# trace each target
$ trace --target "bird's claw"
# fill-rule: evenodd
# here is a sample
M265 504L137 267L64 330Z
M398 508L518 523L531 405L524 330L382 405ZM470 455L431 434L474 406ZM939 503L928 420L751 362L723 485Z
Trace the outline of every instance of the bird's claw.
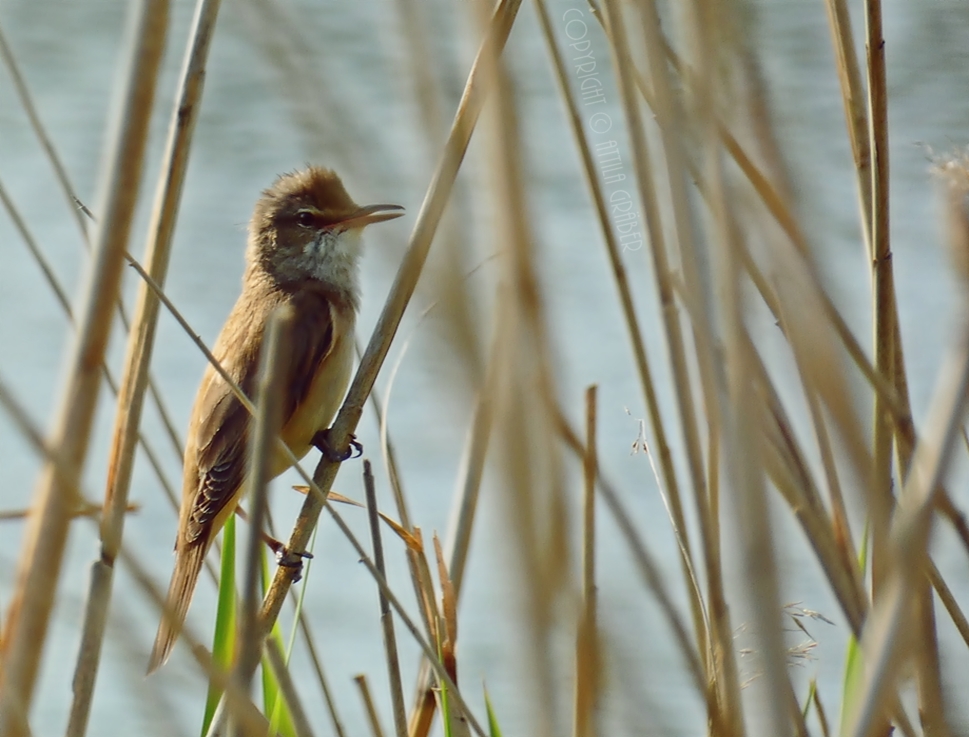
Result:
M277 565L287 568L294 569L291 582L295 583L302 579L303 559L313 559L313 554L306 552L293 552L284 547L276 551L276 557Z
M342 462L351 458L359 457L362 453L363 447L354 434L350 434L349 439L349 443L347 449L342 451L336 451L330 441L330 428L317 432L312 440L312 444L321 451L326 458L332 462Z

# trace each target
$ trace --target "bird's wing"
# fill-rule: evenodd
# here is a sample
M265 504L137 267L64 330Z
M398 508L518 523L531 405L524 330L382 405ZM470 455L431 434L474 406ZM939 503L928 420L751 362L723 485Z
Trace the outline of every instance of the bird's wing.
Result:
M331 305L323 294L297 293L274 303L264 299L264 310L251 311L252 304L237 303L227 324L244 325L236 334L220 336L216 356L220 357L224 368L251 400L254 396L258 376L259 354L268 318L274 308L286 301L293 305L295 317L290 334L290 360L282 365L287 374L284 382L283 425L287 421L309 389L318 366L333 348L333 319ZM215 373L196 401L193 414L198 420L196 447L197 486L184 529L184 542L191 543L202 538L216 516L238 492L245 479L248 463L247 454L252 417L221 376ZM242 322L232 319L239 312L247 316Z

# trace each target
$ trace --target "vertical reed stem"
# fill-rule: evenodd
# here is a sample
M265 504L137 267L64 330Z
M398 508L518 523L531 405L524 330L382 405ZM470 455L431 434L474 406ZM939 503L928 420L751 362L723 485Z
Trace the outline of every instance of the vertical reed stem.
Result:
M101 367L111 329L111 312L119 294L123 260L139 190L156 83L167 36L168 0L144 0L133 6L127 31L125 84L120 102L114 110L115 132L105 170L105 216L97 234L92 275L87 285L85 306L79 324L79 336L70 366L65 394L60 407L50 446L80 475L83 469L101 382ZM0 735L19 737L28 733L26 717L29 711L68 535L70 519L77 499L59 480L49 461L41 474L20 563L16 590L3 631L2 657L5 665L0 679Z
M121 542L142 412L159 311L159 299L146 283L141 282L129 337L125 366L120 386L101 527L101 558L93 563L80 651L73 684L74 695L67 731L68 737L81 737L86 731L104 636L112 585L115 559ZM162 160L168 163L159 180L144 260L153 279L161 286L165 281L176 214L188 161L189 146L197 115L204 78L204 70L220 0L199 0L179 87L180 91L171 120L166 152Z

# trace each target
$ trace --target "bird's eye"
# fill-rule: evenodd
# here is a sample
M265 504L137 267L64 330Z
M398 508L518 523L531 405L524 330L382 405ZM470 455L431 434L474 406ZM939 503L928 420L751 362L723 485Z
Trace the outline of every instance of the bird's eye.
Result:
M304 210L297 213L296 220L299 225L305 227L312 227L315 223L315 218L312 212Z

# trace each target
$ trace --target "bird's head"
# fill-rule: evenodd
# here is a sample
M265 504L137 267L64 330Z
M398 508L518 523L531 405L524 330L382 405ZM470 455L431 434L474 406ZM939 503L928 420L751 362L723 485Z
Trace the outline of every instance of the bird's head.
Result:
M262 195L255 207L249 230L249 247L247 255L250 270L262 272L279 283L316 279L356 293L356 267L360 252L360 234L365 226L401 216L403 208L397 205L381 204L360 207L350 198L338 176L331 170L313 166L280 176Z

